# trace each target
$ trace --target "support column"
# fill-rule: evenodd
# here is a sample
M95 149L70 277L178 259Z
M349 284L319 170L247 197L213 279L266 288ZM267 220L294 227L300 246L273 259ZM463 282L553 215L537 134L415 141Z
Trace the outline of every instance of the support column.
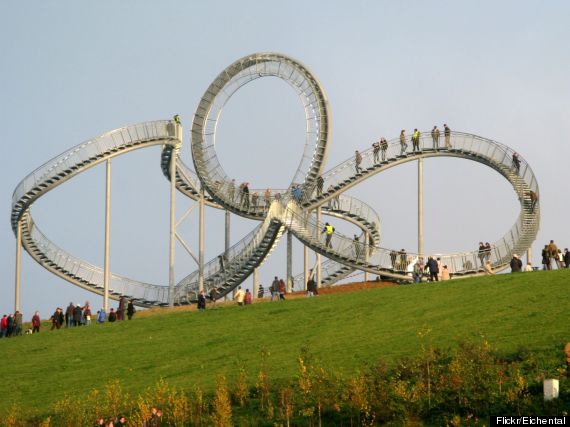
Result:
M368 232L364 232L364 240L365 246L363 246L364 258L364 262L366 263L368 262L369 254L369 236ZM368 283L368 272L364 270L364 281Z
M204 194L204 189L202 186L200 190L199 209L199 291L204 290L204 209L205 205Z
M526 255L527 263L530 263L532 266L532 247L529 247L527 250Z
M252 297L253 299L257 299L259 290L259 268L255 268L253 271L253 293Z
M228 254L230 246L230 214L229 210L226 210L225 213L225 254L226 260L224 261L227 261Z
M20 301L21 279L21 259L22 237L22 229L21 220L19 220L17 224L16 237L16 255L15 278L15 300L14 311L20 311Z
M309 250L308 246L304 245L304 280L303 289L306 290L307 282L309 278Z
M316 282L317 288L321 288L321 255L318 253L316 253L317 265L317 272L316 270L317 277ZM321 221L321 208L320 206L316 209L317 227L317 239L320 239Z
M107 159L106 164L106 187L105 210L105 232L104 255L104 284L103 307L106 313L109 313L109 295L110 273L110 226L111 192L111 159Z
M421 157L418 161L418 253L421 258L424 254L423 237L423 160Z
M287 252L286 279L287 292L291 292L293 286L292 271L292 234L290 230L287 230Z

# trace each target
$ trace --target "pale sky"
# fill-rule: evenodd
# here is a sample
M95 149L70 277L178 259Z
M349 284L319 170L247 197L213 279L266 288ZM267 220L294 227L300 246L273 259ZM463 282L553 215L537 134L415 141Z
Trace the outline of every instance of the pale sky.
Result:
M570 4L564 1L392 2L289 1L285 2L114 1L32 1L0 3L0 116L2 123L0 202L2 206L0 315L14 311L15 238L9 223L12 191L29 172L73 146L124 125L169 118L178 112L185 126L183 160L190 166L189 128L200 97L217 74L238 58L254 52L279 52L303 62L319 79L329 97L333 131L326 170L351 157L355 149L364 150L380 137L395 138L401 129L428 131L435 125L480 135L509 145L531 164L540 186L542 218L540 233L533 247L535 265L540 264L540 247L553 238L561 248L569 247L567 177L570 155L570 57L568 53ZM276 78L258 79L237 92L223 111L217 134L217 152L225 171L239 182L248 180L254 188L287 188L302 153L305 126L302 106L291 87ZM495 242L517 221L518 205L514 191L498 173L479 164L464 160L443 158L424 161L425 252L444 253L474 250L480 240ZM159 148L141 150L113 159L111 268L114 273L156 284L168 284L168 183L161 173ZM105 168L100 165L57 188L36 202L31 210L40 229L61 248L102 267L103 261ZM417 250L416 165L408 164L377 175L349 192L375 208L381 217L383 247ZM73 286L48 272L23 252L22 308L27 321L36 309L46 318L59 306L89 300L94 308L102 306L102 298ZM207 260L224 250L223 212L207 209L206 256ZM275 275L284 277L286 272L285 239L261 269L260 280L265 287ZM178 280L196 269L194 262L178 244L175 271ZM232 216L232 244L254 228L254 222ZM179 231L197 251L197 215L193 214ZM295 240L294 274L303 271L301 245ZM178 217L193 204L178 195ZM351 235L353 228L334 219L336 229ZM253 287L250 277L243 287Z

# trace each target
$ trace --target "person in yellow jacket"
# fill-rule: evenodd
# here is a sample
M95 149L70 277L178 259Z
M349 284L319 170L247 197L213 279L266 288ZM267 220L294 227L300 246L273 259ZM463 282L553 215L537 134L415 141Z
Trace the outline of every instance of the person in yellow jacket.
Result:
M420 141L420 133L416 127L412 135L413 150L414 152L419 151L420 151L419 143Z
M328 247L332 248L332 244L331 242L333 234L335 230L333 226L326 222L323 230L322 231L322 235L323 233L326 235L325 246Z
M241 287L242 286L239 286L234 298L238 305L243 306L244 304L245 293Z

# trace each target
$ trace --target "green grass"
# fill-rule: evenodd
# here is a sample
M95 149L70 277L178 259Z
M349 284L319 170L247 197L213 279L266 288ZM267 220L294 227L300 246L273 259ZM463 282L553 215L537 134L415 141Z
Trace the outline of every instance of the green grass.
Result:
M246 367L252 383L259 368L262 350L268 351L269 377L274 380L295 377L297 370L297 358L302 347L306 347L326 367L347 374L381 358L390 362L401 356L418 354L422 344L417 332L427 330L434 346L444 348L455 346L460 340L479 340L483 335L494 348L505 354L514 353L523 347L536 354L545 370L553 371L563 363L562 347L570 337L568 323L570 271L552 271L504 275L431 284L408 285L292 300L280 303L263 303L245 307L228 307L202 312L161 312L153 316L135 318L131 321L49 332L45 327L40 334L0 340L0 358L4 366L1 378L4 390L10 390L0 402L0 415L14 402L45 415L64 394L84 394L114 379L119 379L125 390L134 395L163 378L170 384L190 390L196 384L213 391L217 373L224 373L232 380L240 364Z

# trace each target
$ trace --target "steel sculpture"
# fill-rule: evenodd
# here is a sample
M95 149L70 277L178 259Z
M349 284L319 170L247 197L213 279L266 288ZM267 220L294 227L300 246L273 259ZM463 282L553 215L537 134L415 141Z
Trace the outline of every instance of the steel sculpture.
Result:
M382 162L371 149L361 151L362 160L357 171L354 157L323 173L330 132L329 107L325 92L315 77L298 61L277 53L261 53L247 56L236 61L219 74L203 95L192 122L191 143L194 171L179 158L178 150L182 141L182 126L174 121L149 122L118 129L76 146L46 163L23 179L15 189L12 200L11 225L17 239L18 254L20 245L44 268L73 284L102 295L105 271L70 254L49 240L39 229L31 216L31 206L40 197L79 173L111 158L144 147L162 145L161 166L164 174L181 193L209 207L227 210L234 214L261 221L259 225L241 240L207 263L200 261L200 268L173 286L153 285L110 274L110 298L126 296L141 306L149 306L193 303L202 289L208 293L215 288L220 296L227 294L246 279L269 255L285 229L290 230L303 244L329 259L322 265L321 282L330 285L356 270L410 281L410 267L421 254L403 253L380 247L380 220L374 210L362 202L343 193L380 172L407 162L433 157L455 157L475 161L494 169L511 184L520 202L520 214L511 229L493 244L487 258L496 270L506 269L513 253L524 253L536 238L540 220L539 190L536 178L526 160L519 156L513 164L515 152L503 144L475 135L451 131L447 147L434 147L430 133L421 133L418 143L420 150L401 152L400 139L389 140ZM247 83L268 76L277 77L287 82L298 95L304 107L306 120L305 148L293 180L287 189L274 190L254 204L234 187L219 161L215 149L216 127L222 110L233 94ZM442 262L448 265L452 278L483 274L477 250L441 255ZM332 238L332 247L327 247L319 235L322 227L321 213L350 221L362 229L359 241L335 232ZM302 289L307 278L302 275L295 277L295 289ZM263 194L266 190L250 190ZM320 175L324 181L316 182Z

